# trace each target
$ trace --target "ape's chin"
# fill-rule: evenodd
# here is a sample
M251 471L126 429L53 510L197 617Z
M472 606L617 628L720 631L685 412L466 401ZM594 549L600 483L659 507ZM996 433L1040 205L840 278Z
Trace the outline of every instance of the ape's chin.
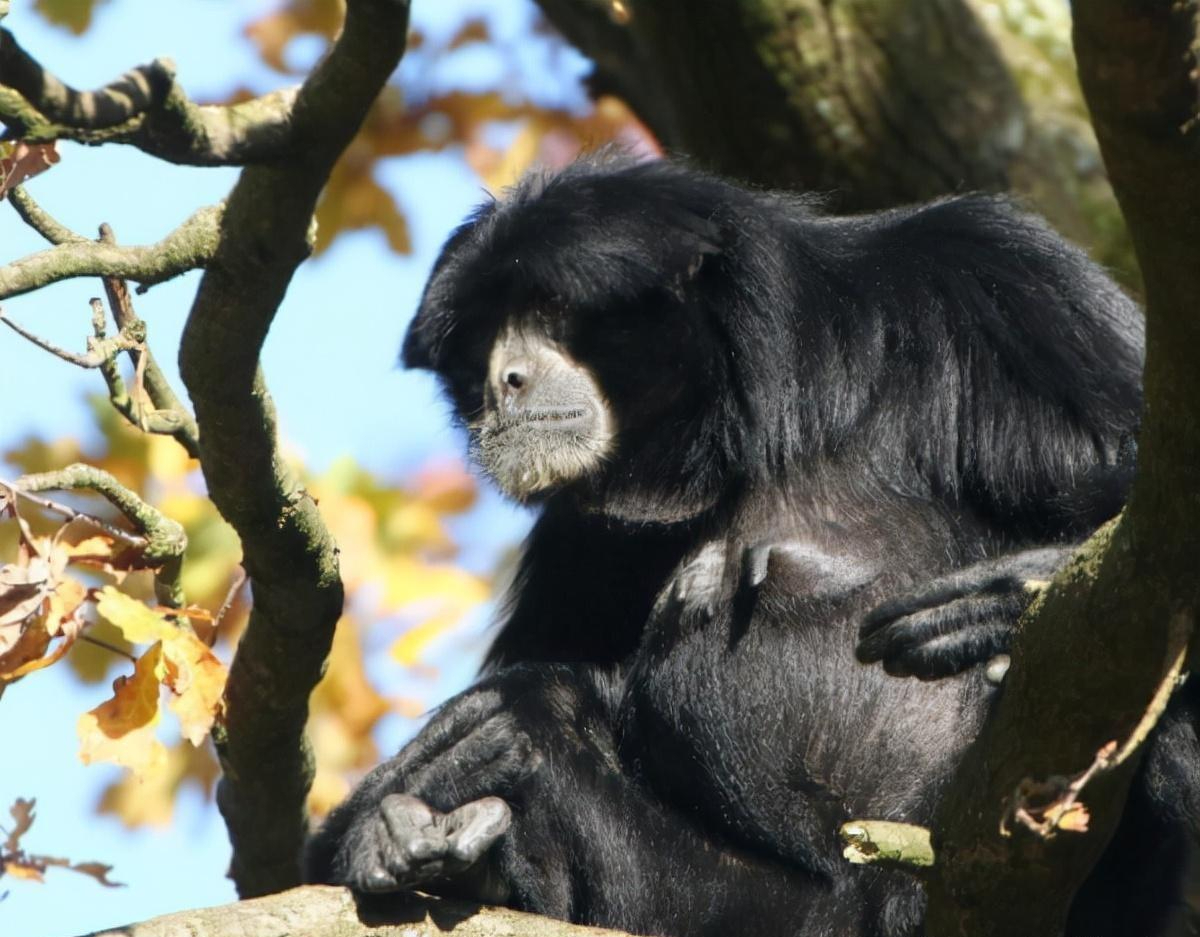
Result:
M504 494L521 503L538 500L569 484L588 477L604 464L610 440L591 433L550 429L536 422L526 422L486 425L478 429L475 438L475 456L478 463Z

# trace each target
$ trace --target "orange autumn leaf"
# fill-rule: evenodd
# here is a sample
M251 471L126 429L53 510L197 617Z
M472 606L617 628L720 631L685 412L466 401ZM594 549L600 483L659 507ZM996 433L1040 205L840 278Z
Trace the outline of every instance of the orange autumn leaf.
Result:
M6 861L3 867L4 873L15 878L40 882L44 881L43 874L41 870L34 866L25 864L17 861Z
M322 816L344 798L349 791L348 774L361 772L378 760L378 751L370 734L378 721L389 710L390 706L369 681L364 662L360 626L353 618L345 617L338 623L325 675L313 692L310 703L311 716L307 732L315 757L316 771L307 801L310 811Z
M166 758L165 748L154 734L160 715L159 708L160 682L163 671L163 649L161 643L156 643L136 662L134 674L128 677L118 677L113 686L114 696L80 717L77 724L77 731L80 741L80 758L86 765L98 761L108 761L125 766L140 774L161 768Z

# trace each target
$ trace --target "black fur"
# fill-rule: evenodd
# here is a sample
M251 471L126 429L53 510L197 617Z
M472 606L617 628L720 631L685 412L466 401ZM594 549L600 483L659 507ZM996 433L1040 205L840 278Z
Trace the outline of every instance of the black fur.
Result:
M398 756L375 770L311 842L310 877L376 891L409 886L464 893L566 918L653 934L906 935L919 933L923 898L911 878L843 861L835 831L850 817L926 822L995 691L974 663L1004 641L954 642L953 676L931 682L898 679L854 659L859 622L875 604L951 571L1016 552L1069 543L1116 511L1124 491L1120 446L1135 432L1140 406L1141 323L1137 309L1083 254L1002 199L973 195L864 217L825 217L805 199L745 189L675 164L596 161L523 182L505 201L484 206L449 239L404 346L406 364L436 370L466 425L482 412L489 351L504 322L521 321L566 349L595 375L617 419L617 446L600 468L546 496L481 681L448 703ZM1153 934L1178 894L1177 852L1196 817L1197 746L1181 702L1160 732L1136 806L1098 876L1107 883L1136 868L1139 888L1094 887L1078 904L1072 934ZM906 649L902 623L924 607L918 600L877 618ZM473 865L484 826L496 842ZM1167 803L1182 822L1162 820Z

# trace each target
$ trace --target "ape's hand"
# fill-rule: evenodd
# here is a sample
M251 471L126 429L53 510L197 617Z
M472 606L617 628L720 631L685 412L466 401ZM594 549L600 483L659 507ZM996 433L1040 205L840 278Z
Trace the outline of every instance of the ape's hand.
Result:
M491 901L502 901L506 896L506 887L481 858L510 826L512 815L506 802L494 796L471 801L447 814L436 810L410 794L391 794L384 797L377 809L360 816L348 829L342 845L342 864L347 873L347 884L361 892L388 892L459 878L455 891Z
M513 819L509 804L521 800L521 784L535 773L542 760L523 724L537 725L536 702L555 681L540 681L522 667L500 673L448 702L397 756L377 768L311 840L308 850L309 879L344 884L363 892L395 891L440 882L452 883L451 891L483 900L503 900L503 887L485 860L489 849L504 835Z
M967 567L933 579L914 590L891 599L870 611L861 624L856 654L863 663L881 662L888 674L933 679L949 676L1008 653L1019 617L1035 595L1074 551L1074 547L1053 547L1018 552ZM997 682L1003 677L1004 661L997 661L988 676Z

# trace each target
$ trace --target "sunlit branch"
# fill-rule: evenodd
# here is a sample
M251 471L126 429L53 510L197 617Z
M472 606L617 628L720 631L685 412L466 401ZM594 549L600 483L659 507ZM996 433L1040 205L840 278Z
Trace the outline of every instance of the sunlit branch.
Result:
M129 144L167 161L191 165L238 165L269 160L285 154L291 145L291 117L297 89L286 89L231 105L197 105L188 98L176 80L173 62L163 58L133 69L96 91L77 91L56 78L21 48L9 31L0 29L0 120L7 128L6 137L33 143L65 139L91 144L111 142Z
M167 280L193 269L204 267L214 254L218 244L223 205L202 208L157 244L149 246L121 247L103 242L69 241L27 256L0 268L0 299L21 295L62 280L85 276L116 277L137 282L144 288Z

